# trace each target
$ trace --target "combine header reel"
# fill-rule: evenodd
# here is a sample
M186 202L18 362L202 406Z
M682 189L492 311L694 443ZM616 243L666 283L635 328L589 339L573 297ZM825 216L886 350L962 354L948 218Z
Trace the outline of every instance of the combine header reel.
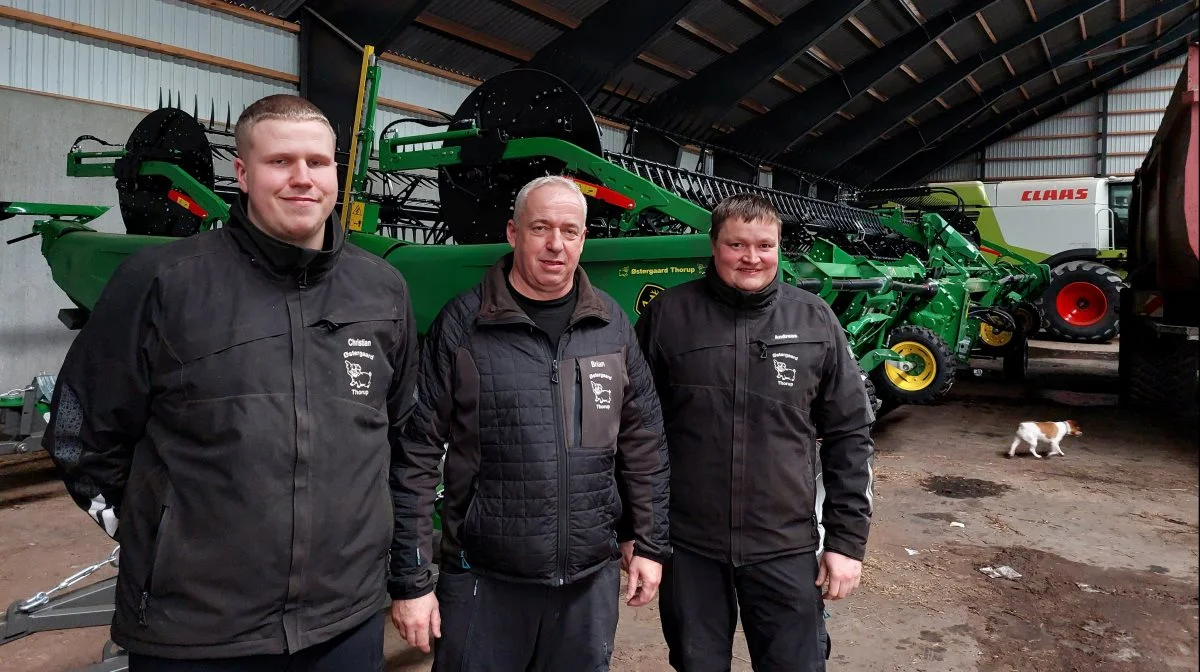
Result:
M981 337L1011 333L1018 321L1008 309L1044 280L1045 272L1013 254L1014 263L988 264L976 243L942 216L954 213L892 204L921 194L854 192L835 186L836 200L825 200L732 180L603 149L600 126L582 98L557 77L536 70L516 69L487 80L469 95L440 131L400 137L394 130L408 120L428 127L439 123L404 119L386 126L377 146L373 125L379 70L368 54L361 121L349 162L353 168L343 212L351 241L400 268L413 286L419 327L422 332L447 299L477 281L484 268L507 250L504 231L519 187L538 175L565 174L576 180L589 198L589 241L582 263L634 318L655 291L701 276L710 254L707 236L711 210L723 197L750 191L770 200L783 217L782 279L818 294L835 308L862 369L873 375L881 396L897 403L928 403L949 390L956 369L980 350ZM130 249L207 229L225 220L237 185L214 171L213 157L233 158L233 147L207 139L231 132L206 129L180 109L165 108L146 117L119 151L81 152L77 143L69 155L69 175L116 177L129 237L96 239L84 221L56 216L49 205L40 212L53 216L34 225L57 280L83 313L98 294L97 284ZM904 326L921 349L906 348L891 332Z

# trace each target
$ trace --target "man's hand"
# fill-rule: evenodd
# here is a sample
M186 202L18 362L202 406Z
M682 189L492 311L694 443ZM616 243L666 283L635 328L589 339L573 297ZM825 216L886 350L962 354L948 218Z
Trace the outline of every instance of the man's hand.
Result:
M441 638L441 627L440 613L436 596L432 592L421 597L410 600L394 600L391 609L392 622L403 638L411 645L426 653L430 652L432 630L432 638Z
M849 596L860 584L862 562L826 549L822 554L816 585L823 587L822 598L829 600L839 600Z
M618 544L622 555L621 562L621 569L628 573L630 570L630 566L633 559L634 542L631 540Z
M662 572L661 564L651 559L639 556L634 556L629 563L627 599L627 604L632 607L640 607L650 602L655 596L661 580Z

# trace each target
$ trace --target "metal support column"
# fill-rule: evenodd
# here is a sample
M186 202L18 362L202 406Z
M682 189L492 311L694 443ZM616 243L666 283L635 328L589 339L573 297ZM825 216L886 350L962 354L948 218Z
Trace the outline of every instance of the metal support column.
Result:
M1097 121L1098 127L1097 157L1096 166L1096 176L1101 177L1107 175L1108 131L1108 124L1109 92L1105 91L1098 99Z

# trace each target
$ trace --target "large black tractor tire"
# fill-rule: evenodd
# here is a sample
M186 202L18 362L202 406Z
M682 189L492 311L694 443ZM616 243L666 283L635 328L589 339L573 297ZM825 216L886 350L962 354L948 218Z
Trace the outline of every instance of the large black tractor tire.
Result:
M903 326L892 330L888 339L888 347L914 363L916 367L906 372L884 362L872 371L875 387L885 406L891 404L929 404L943 397L953 385L957 367L951 351L947 344L931 330L923 327Z
M1193 420L1200 416L1200 344L1177 334L1157 335L1149 323L1135 319L1127 321L1125 335L1121 338L1119 365L1121 401L1128 406L1150 410L1168 417L1181 417Z
M1038 300L1038 306L1047 332L1060 339L1077 342L1101 343L1110 341L1118 335L1120 322L1120 293L1124 284L1118 274L1106 265L1097 262L1076 260L1063 263L1051 270L1049 286Z
M1026 381L1029 358L1028 340L1023 332L1017 332L1013 337L1011 344L1003 356L1002 369L1003 379L1008 382L1018 383Z
M1001 357L1016 345L1018 335L1023 328L1018 316L1010 309L991 308L974 313L974 317L979 320L978 337L975 342L975 353L986 357Z

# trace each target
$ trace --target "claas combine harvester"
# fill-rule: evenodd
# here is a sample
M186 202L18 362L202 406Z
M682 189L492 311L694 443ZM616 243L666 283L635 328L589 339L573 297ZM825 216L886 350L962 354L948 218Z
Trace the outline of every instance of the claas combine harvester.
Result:
M877 408L937 401L952 386L956 370L976 354L1004 356L1006 372L1022 376L1027 358L1019 308L1045 289L1049 268L999 248L1004 256L991 263L980 253L978 236L961 210L928 188L860 192L835 184L837 197L821 199L705 174L603 149L597 120L582 98L559 79L539 71L518 68L481 83L446 122L404 118L385 127L377 140L374 127L380 69L366 47L341 215L350 243L382 258L401 271L409 284L421 335L448 299L479 282L485 270L510 249L503 234L518 189L533 177L559 173L575 179L588 199L588 234L581 262L593 283L613 296L633 319L663 289L703 276L711 253L708 235L711 209L726 196L749 191L771 200L784 220L780 264L782 280L817 294L835 309ZM126 233L101 233L88 226L107 206L6 202L1 217L23 215L35 217L31 232L14 240L38 237L55 282L75 305L58 313L68 328L80 328L116 266L131 252L215 227L226 221L237 184L215 166L232 161L231 128L206 127L181 109L168 106L146 115L124 145L84 152L90 136L77 140L67 155L67 173L76 177L115 177ZM0 642L41 630L104 624L111 613L111 587L104 582L48 601L14 604L0 630ZM407 122L441 129L405 136L395 130ZM819 178L806 177L802 191L812 194ZM996 335L1005 335L1005 348L996 345Z

